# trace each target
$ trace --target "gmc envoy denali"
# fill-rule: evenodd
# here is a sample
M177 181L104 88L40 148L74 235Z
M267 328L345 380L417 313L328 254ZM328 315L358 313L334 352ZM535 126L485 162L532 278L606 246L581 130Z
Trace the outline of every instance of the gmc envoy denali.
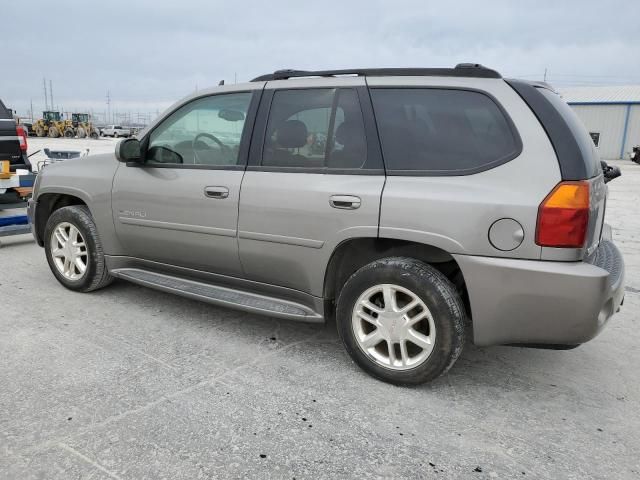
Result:
M239 84L199 92L173 105L142 133L119 143L115 152L47 166L38 177L29 210L36 239L58 281L71 290L87 292L107 286L114 277L207 302L280 318L316 322L335 316L338 332L354 362L374 377L398 384L419 384L445 373L459 357L467 336L479 346L507 344L569 349L593 338L620 307L624 293L624 263L604 221L607 190L602 169L591 139L566 103L548 85L501 78L501 74L477 64L461 64L453 68L310 71L282 70Z

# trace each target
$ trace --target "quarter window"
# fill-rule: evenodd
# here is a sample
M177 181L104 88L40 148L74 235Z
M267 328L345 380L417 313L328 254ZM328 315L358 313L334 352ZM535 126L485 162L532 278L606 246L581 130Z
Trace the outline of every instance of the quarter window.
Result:
M361 168L365 162L367 152L363 118L357 94L354 89L302 89L300 90L281 90L274 93L269 116L262 160L262 166L273 167L319 169L348 169Z
M519 137L497 104L487 95L477 92L462 90L425 88L385 89L371 89L372 98L387 171L399 173L420 172L437 175L459 175L473 173L504 163L518 155L521 147Z
M151 134L146 156L146 163L153 164L203 165L210 166L234 166L238 164L240 143L252 94L247 92L212 96L199 99L183 106L162 122Z

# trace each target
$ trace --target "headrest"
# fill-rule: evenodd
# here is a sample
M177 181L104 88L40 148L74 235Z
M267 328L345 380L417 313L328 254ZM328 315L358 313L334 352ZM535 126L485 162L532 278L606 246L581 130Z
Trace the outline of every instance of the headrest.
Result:
M356 121L345 121L336 129L335 140L342 145L361 143L364 138L364 134L361 123Z
M298 148L304 146L306 143L308 134L306 125L302 122L298 120L289 120L279 125L281 126L277 129L276 140L279 147L286 148Z

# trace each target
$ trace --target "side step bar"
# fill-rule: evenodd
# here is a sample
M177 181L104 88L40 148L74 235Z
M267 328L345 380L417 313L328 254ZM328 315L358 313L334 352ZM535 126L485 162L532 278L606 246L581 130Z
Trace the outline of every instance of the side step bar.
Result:
M144 286L221 306L274 317L316 323L320 323L324 321L323 317L308 307L298 303L253 293L218 286L135 268L124 268L111 270L110 275Z

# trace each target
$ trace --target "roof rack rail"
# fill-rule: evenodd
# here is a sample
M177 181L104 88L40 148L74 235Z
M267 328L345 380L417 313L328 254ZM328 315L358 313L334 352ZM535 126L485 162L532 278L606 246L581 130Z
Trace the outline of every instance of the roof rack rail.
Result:
M252 82L278 80L283 80L291 78L312 77L330 77L346 75L367 76L439 76L462 77L493 78L502 78L501 74L480 64L468 63L461 63L452 68L389 68L355 69L327 70L311 71L287 69L283 70L279 70L273 73L259 76L251 80Z

